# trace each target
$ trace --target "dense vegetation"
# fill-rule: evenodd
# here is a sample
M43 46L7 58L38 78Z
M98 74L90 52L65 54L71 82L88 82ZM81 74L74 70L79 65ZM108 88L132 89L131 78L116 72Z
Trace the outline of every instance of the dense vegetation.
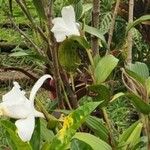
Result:
M0 94L2 101L0 105L0 113L2 116L0 120L0 145L1 149L7 149L18 150L22 149L29 150L61 150L65 149L78 150L145 150L150 150L150 121L149 117L150 109L150 76L149 72L150 68L150 2L147 0L90 0L37 0L0 0ZM35 127L30 124L21 123L21 128L18 121L28 119L28 117L34 119L36 117L41 117L35 119ZM25 135L29 131L32 138L22 136L21 129ZM35 101L34 100L35 95L39 87L39 83L43 86L37 94ZM26 93L25 97L23 92L19 87L18 82ZM27 116L18 117L19 113L27 114ZM10 90L10 96L4 95ZM26 100L22 102L17 102L22 98ZM9 97L10 103L5 102L9 99L5 97ZM16 115L13 108L16 108ZM35 112L35 109L42 113ZM34 131L32 135L31 127ZM28 111L24 110L27 106ZM20 97L18 93L22 93Z

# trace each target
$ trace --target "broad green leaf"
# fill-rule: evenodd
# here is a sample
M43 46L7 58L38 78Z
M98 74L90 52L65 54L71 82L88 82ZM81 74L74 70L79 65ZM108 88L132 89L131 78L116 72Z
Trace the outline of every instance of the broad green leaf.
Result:
M120 150L126 150L126 148L133 148L139 141L142 128L142 126L143 126L141 122L138 121L136 122L130 126L127 130L126 129L120 137L119 136L119 140L118 149L119 147L123 149Z
M96 54L93 58L94 63L94 67L96 67L101 58L99 54L97 56Z
M107 143L100 139L95 136L88 133L80 132L76 133L73 137L74 140L74 138L77 139L78 139L88 144L92 147L93 150L112 150L112 148Z
M126 31L127 32L132 28L137 25L145 21L146 21L150 20L150 15L145 15L143 16L142 16L138 19L133 22L128 24Z
M145 84L147 91L147 92L150 96L150 77L149 77L145 80Z
M46 19L45 10L44 9L46 5L45 3L44 5L45 1L41 0L32 0L35 7L38 15L39 15L40 18L45 19Z
M149 114L150 112L150 105L146 103L139 97L134 94L126 94L126 95L133 104L137 109L138 110L142 113L145 114Z
M64 150L68 145L72 138L76 132L76 131L86 119L90 114L100 103L101 102L90 102L88 103L87 103L82 106L81 106L75 110L66 117L65 117L62 129L59 131L53 140L51 146L50 145L49 149L61 150Z
M62 42L59 48L58 55L59 61L62 66L65 69L70 72L74 72L80 64L81 61L78 55L77 51L79 44L77 46L77 44L74 40L70 39L67 39L63 42Z
M77 139L73 139L71 143L71 148L69 149L74 150L94 150L90 147L91 146L86 143Z
M26 142L23 142L19 137L15 131L16 131L16 128L14 124L9 121L5 120L1 120L0 122L3 127L4 127L8 134L10 139L11 139L12 142L15 147L16 148L12 150L20 150L21 147L21 150L32 150L32 148L30 144Z
M144 63L139 62L135 62L135 64L128 64L128 66L126 68L131 71L135 73L141 77L145 79L147 79L149 76L149 70L146 64Z
M80 2L74 4L74 8L76 16L76 20L79 20L80 19L82 15L83 7L82 0L78 1Z
M101 33L99 29L86 25L84 25L84 31L99 38L106 48L107 47L106 44L107 46L106 41L104 35Z
M110 74L117 65L119 60L112 55L106 55L108 56L103 56L105 57L101 58L96 67L94 71L94 75L96 80L96 83L99 84L105 81Z
M108 103L110 99L110 92L108 88L106 86L98 84L99 85L94 85L88 86L88 90L93 93L90 95L94 95L92 96L91 96L94 102L95 101L104 101L99 105L102 107L106 106Z
M35 128L31 139L30 143L33 149L34 150L40 150L40 146L41 134L41 129L40 120L38 117L35 122Z
M108 142L109 137L107 128L106 128L102 122L99 118L93 116L89 116L86 120L86 125L93 131L96 136L101 137L99 138L106 142Z

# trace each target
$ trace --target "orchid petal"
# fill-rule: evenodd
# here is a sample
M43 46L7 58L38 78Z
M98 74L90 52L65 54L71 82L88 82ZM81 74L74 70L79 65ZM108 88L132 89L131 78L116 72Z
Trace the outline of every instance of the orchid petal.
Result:
M63 8L61 12L62 13L62 17L66 25L70 31L70 34L69 32L68 36L73 35L78 35L79 37L80 34L78 29L78 25L77 27L75 19L75 14L73 6L69 5L71 6L63 7Z
M76 35L79 36L80 34L79 30L78 29L77 23L75 21L75 15L74 8L70 5L71 6L63 7L63 8L61 12L62 16L62 18L60 17L58 17L52 20L52 22L54 25L52 29L50 30L53 32L57 42L63 42L61 41L65 40L66 36Z
M51 75L47 74L45 75L44 75L39 79L38 80L34 85L31 91L29 99L32 103L33 106L34 103L34 99L36 95L37 92L42 85L46 79L51 78L49 79L53 79Z
M29 115L26 119L20 119L15 122L15 124L17 128L17 132L19 136L22 140L23 141L25 142L30 141L31 138L34 130L35 124L35 117L33 115Z
M14 84L14 87L10 90L12 91L10 91L4 95L3 94L2 101L9 104L16 103L14 104L18 103L22 103L25 99L25 95L24 97L25 93L25 92L20 90L20 85L16 82L12 83Z
M53 18L53 22L52 20L53 24L55 24L51 30L51 31L55 33L56 32L60 32L64 34L65 35L69 34L69 32L70 32L68 27L66 25L63 19L59 17L54 19Z
M29 100L25 100L23 103L15 104L11 104L10 102L10 104L3 102L0 104L0 109L1 115L17 119L24 118L25 118L31 113L33 113L34 109L32 106L30 101Z
M66 38L65 34L61 32L55 32L54 35L56 39L57 42L61 42L65 40Z
M34 110L34 116L36 117L40 117L45 118L43 114L43 113L40 112L36 110Z
M62 12L61 10L62 17L65 23L69 28L70 25L70 29L71 28L75 26L75 15L74 8L70 5L71 6L63 7Z

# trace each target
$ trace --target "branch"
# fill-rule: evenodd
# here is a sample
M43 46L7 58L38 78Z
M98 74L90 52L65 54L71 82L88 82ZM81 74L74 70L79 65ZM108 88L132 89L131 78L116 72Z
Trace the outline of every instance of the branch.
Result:
M5 71L17 71L22 73L27 76L34 81L37 81L38 77L37 77L31 73L28 72L28 71L18 67L3 67L1 68Z

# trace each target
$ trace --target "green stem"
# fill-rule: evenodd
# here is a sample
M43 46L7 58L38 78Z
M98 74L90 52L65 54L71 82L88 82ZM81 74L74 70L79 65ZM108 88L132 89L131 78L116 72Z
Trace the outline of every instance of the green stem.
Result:
M107 127L109 131L109 137L110 145L111 145L113 150L115 150L115 142L112 130L112 126L108 116L107 112L105 108L102 108L103 116L106 123Z
M87 54L89 58L92 68L94 67L94 63L92 55L90 51L92 51L90 49L86 49Z
M74 74L70 73L70 76L72 88L73 92L75 92L75 87L74 82L73 75Z
M69 101L68 97L66 93L64 85L62 81L61 79L61 82L62 88L65 98L65 100L70 110L72 110L72 108Z
M36 102L37 106L44 115L47 121L49 121L53 120L54 121L58 121L58 119L53 116L47 112L47 111L43 105L38 99Z

